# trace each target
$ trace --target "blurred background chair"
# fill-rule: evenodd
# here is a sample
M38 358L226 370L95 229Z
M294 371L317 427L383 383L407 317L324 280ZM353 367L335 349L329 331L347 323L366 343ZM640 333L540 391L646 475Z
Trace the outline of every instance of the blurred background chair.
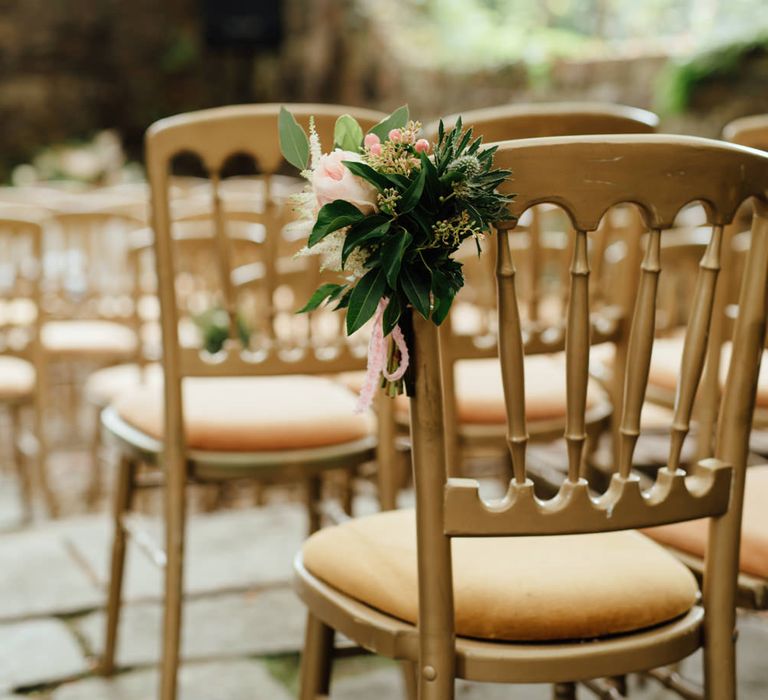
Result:
M47 474L43 418L45 396L38 390L37 371L41 364L42 349L40 339L41 318L38 312L41 290L41 269L44 222L41 212L32 207L2 204L0 208L0 314L0 335L2 346L0 357L0 402L9 419L11 454L17 475L22 509L22 522L29 522L33 518L35 498L38 494L49 509L55 508L55 497Z
M411 411L416 509L379 514L327 528L310 537L296 561L297 587L310 611L302 673L301 700L328 697L335 629L373 652L413 663L419 699L452 699L456 677L495 682L556 682L558 698L576 698L574 680L582 680L607 698L621 695L601 678L672 664L703 647L705 697L735 699L735 587L741 511L760 353L765 342L768 278L768 157L713 141L683 137L603 136L523 140L501 144L496 163L518 175L507 187L518 194L510 209L516 216L540 201L557 201L574 221L570 290L565 336L567 387L565 478L555 498L537 501L526 465L528 437L524 314L518 303L515 254L506 235L498 236L499 342L513 478L504 497L489 504L480 497L478 481L451 478L446 461L438 330L419 317L413 317L415 374ZM583 459L586 445L591 323L588 235L597 231L605 211L621 201L638 205L648 229L627 348L627 372L620 414L620 447L608 488L588 480ZM647 489L632 468L655 337L661 242L680 208L695 198L710 202L711 236L693 297L675 403L668 460ZM723 228L731 221L743 199L753 196L758 199L714 458L682 469L681 456L705 362L719 268ZM702 599L689 571L633 528L694 520L712 517ZM500 230L514 229L515 221L499 223Z

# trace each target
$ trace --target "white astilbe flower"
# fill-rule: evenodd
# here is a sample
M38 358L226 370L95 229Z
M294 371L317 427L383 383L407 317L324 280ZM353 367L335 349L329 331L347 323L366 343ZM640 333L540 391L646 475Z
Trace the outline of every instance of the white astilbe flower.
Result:
M315 125L314 117L310 115L309 122L309 132L310 154L310 169L314 170L316 167L322 154L321 143Z
M305 246L298 252L296 256L317 255L321 256L321 271L329 270L348 274L353 279L358 279L364 275L366 271L367 253L358 247L350 253L343 268L341 262L342 252L347 230L346 228L334 232L328 235L311 248Z

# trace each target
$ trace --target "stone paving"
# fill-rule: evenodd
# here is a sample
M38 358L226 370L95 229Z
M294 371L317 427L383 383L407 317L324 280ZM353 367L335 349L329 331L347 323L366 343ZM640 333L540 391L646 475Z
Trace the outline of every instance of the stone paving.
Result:
M103 634L103 604L111 526L104 513L70 517L0 534L0 700L152 700L156 695L161 606L159 573L137 549L129 549L124 608L118 654L119 673L112 679L103 679L94 672ZM186 581L188 594L182 647L181 700L278 700L295 697L299 651L302 643L304 610L289 587L292 556L300 544L305 526L302 507L281 501L261 508L238 509L194 516L190 522ZM368 656L340 658L335 667L332 700L395 700L405 697L399 666L387 660ZM768 618L747 614L740 619L740 699L763 700L768 697L768 666L763 662L768 645ZM511 697L523 700L544 700L552 696L547 686L507 686L459 683L457 697L463 700L494 700ZM0 474L0 524L13 523L15 493L10 477ZM662 700L676 696L654 684L635 685L631 698ZM697 663L692 659L684 667L693 678L697 675ZM145 517L148 530L157 529L157 520ZM581 689L579 699L592 697L588 691Z

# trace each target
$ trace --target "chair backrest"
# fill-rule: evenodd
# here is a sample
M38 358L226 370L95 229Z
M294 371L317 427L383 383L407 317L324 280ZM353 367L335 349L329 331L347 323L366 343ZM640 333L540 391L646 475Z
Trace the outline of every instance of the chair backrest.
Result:
M284 206L272 193L274 176L285 166L278 142L278 119L280 104L263 104L225 107L180 115L159 121L149 128L146 138L146 158L152 197L152 219L161 315L166 417L167 445L177 442L182 446L181 377L253 374L324 373L362 368L363 357L352 352L349 345L340 338L335 347L315 348L311 343L287 345L277 335L274 319L274 294L284 280L280 276L280 230L284 220ZM185 347L180 341L180 325L184 318L184 307L180 305L179 266L181 261L169 193L171 185L170 171L174 157L191 153L198 157L210 180L209 214L212 230L207 242L208 256L206 262L209 272L216 275L219 291L217 305L226 316L229 338L214 357L198 347ZM233 229L229 226L225 199L221 195L222 173L232 157L244 155L254 158L263 182L262 211L252 211L254 226L262 232L247 241L256 255L248 262L262 265L263 274L254 276L248 284L238 284L242 267L233 248ZM332 148L335 122L341 114L350 113L366 131L387 116L377 112L340 106L298 104L287 107L305 128L313 115L323 149ZM238 338L238 315L243 312L244 293L260 307L266 321L245 348Z
M513 179L506 187L517 194L510 211L517 216L538 203L556 203L568 213L574 228L566 335L567 393L567 475L557 496L547 502L537 499L527 475L523 336L515 286L515 267L507 236L497 236L499 346L507 410L507 438L514 474L505 497L491 507L482 501L475 480L446 478L438 332L434 326L413 314L411 427L416 501L420 582L419 619L421 638L453 650L450 537L566 534L628 529L712 516L704 593L709 616L715 603L726 626L732 620L739 545L740 516L751 419L766 323L768 279L768 155L754 150L698 138L662 136L580 136L502 142L496 157L496 166L513 170ZM631 324L624 398L619 417L621 441L618 461L608 489L596 495L580 472L585 438L585 416L590 344L588 238L609 208L628 201L638 207L649 231ZM654 486L645 494L631 468L652 352L663 232L672 227L677 211L693 200L704 202L713 231L699 271L678 384L668 465L659 469ZM687 474L679 468L682 445L688 431L697 386L701 378L719 269L723 227L731 221L741 203L753 196L755 207L750 255L743 280L731 362L718 429L715 457L698 463ZM515 221L498 222L498 231L514 229Z
M443 121L446 128L452 127L460 115L465 126L472 126L476 135L482 135L485 142L508 140L512 138L532 138L581 134L653 133L658 129L659 117L651 112L636 108L606 103L572 102L543 103L511 104L479 109L444 117ZM437 132L437 122L426 126L427 133L434 136Z
M41 291L42 249L44 219L28 208L18 211L13 207L1 207L0 212L0 353L21 356L36 362L40 346L41 304L42 300Z
M724 139L733 143L750 147L762 150L768 150L768 114L762 114L735 119L728 123L723 129L722 135Z

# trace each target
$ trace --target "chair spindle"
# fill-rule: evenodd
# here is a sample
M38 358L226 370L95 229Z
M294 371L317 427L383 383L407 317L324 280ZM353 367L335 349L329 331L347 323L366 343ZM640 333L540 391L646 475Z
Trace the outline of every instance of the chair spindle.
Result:
M660 229L653 229L649 234L647 248L641 267L641 278L630 331L626 378L620 432L621 436L619 460L619 473L622 478L629 478L634 451L640 432L640 419L648 381L655 328L657 292L660 268Z
M509 237L505 230L498 230L497 235L498 246L497 267L499 320L499 352L507 412L507 440L513 467L514 480L520 485L526 482L526 450L528 439L525 406L524 373L524 356L522 332L515 283L516 272L511 255ZM511 387L517 387L517 391L510 395L508 392Z

